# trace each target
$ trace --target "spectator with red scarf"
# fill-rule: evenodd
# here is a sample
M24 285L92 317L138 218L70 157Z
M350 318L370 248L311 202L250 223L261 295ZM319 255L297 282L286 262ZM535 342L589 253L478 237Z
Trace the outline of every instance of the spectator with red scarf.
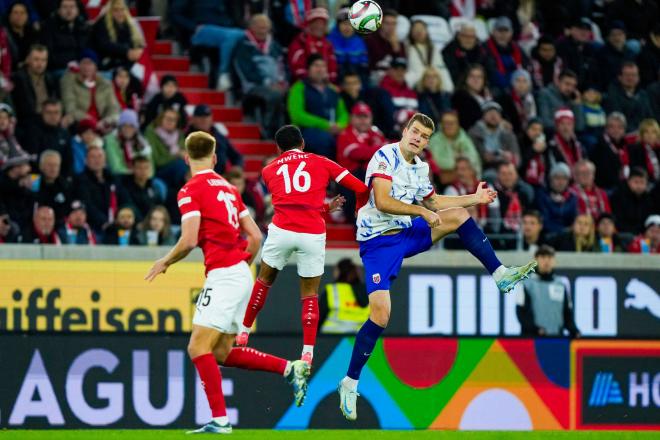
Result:
M510 162L504 162L499 165L497 169L497 179L494 186L498 193L498 198L500 202L500 212L502 223L497 231L507 233L514 233L519 231L521 226L521 217L524 210L531 208L534 202L534 192L531 186L522 181L519 177L516 168L514 164Z
M497 101L500 103L503 109L503 115L512 125L513 131L518 135L520 135L530 119L537 117L537 107L532 88L531 76L527 70L521 69L517 69L511 76L511 92L501 95Z
M87 222L86 206L80 200L75 200L71 203L69 212L65 223L58 231L59 238L63 244L74 245L96 245L97 241L96 236Z
M590 160L582 159L577 162L574 166L573 171L575 182L571 190L578 200L578 214L589 214L596 220L604 213L608 214L612 212L607 194L603 189L595 186L595 165Z
M4 28L0 28L0 99L5 100L5 99L13 89L13 85L11 79L12 59L7 34Z
M652 215L647 218L644 224L645 230L643 234L636 237L635 238L628 248L628 252L634 253L651 254L660 254L660 215L656 215Z
M74 186L75 196L84 203L87 209L89 223L95 233L100 235L104 229L113 223L118 211L118 207L128 201L123 188L106 167L106 156L102 147L89 146L87 151L86 166L82 174L78 175Z
M547 185L547 178L550 170L554 162L554 158L550 153L546 139L540 119L534 118L529 121L524 133L520 138L519 145L520 145L522 161L520 168L523 178L526 182L535 187L542 187Z
M591 158L596 167L596 184L610 193L614 190L626 179L629 169L625 138L626 130L626 118L621 112L613 112L607 117L605 129L603 135L591 154Z
M479 42L474 25L468 22L460 24L453 40L442 50L442 56L455 84L466 75L469 66L477 64L481 65L485 64L486 52Z
M38 244L61 245L61 240L55 230L55 214L53 209L48 206L40 206L34 211L31 229L24 234L22 242L27 243Z
M579 160L583 159L584 155L583 147L575 135L575 118L573 113L570 109L562 108L557 111L554 116L555 122L555 135L549 142L549 146L551 153L556 161L566 163L572 169Z
M329 17L327 10L319 7L309 10L306 15L305 28L291 43L288 50L288 62L292 77L292 82L297 80L306 78L307 74L307 60L310 55L315 54L321 55L327 66L330 81L334 83L337 81L337 64L332 44L326 37L327 28Z
M541 89L556 83L564 67L563 60L557 55L557 51L552 37L544 35L539 38L537 45L532 51L530 60L532 77L535 89Z
M526 55L521 49L516 42L512 41L513 33L513 29L511 21L508 17L502 16L496 19L493 26L491 37L485 44L487 59L486 66L489 76L489 81L491 86L501 91L508 90L510 86L512 73L518 69L528 69L529 65L529 60Z
M645 119L640 123L639 130L639 142L629 146L625 149L627 154L624 157L625 165L632 167L640 167L644 169L648 172L649 180L657 184L660 182L660 127L657 121L653 119Z
M145 138L140 134L138 116L134 110L130 109L125 109L120 115L117 129L104 137L104 148L106 152L108 164L112 173L120 175L129 174L133 172L132 167L134 158L139 156L146 157L154 167L151 147Z
M139 80L132 75L125 67L119 66L114 70L112 83L115 96L122 111L123 110L130 109L136 111L140 111L142 103L142 97L143 93L142 86Z
M394 116L395 127L399 129L418 111L418 97L416 92L408 86L405 80L407 69L407 62L406 58L395 58L392 62L387 74L380 83L380 87L388 93L392 99L395 111Z

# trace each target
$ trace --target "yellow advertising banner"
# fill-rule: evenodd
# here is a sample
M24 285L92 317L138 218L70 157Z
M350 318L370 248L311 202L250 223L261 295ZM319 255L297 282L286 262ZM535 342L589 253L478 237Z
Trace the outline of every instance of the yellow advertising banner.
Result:
M183 332L190 331L195 298L204 284L204 269L201 263L178 263L150 284L143 280L152 263L148 261L83 261L61 260L54 261L36 260L0 260L0 331L42 331Z

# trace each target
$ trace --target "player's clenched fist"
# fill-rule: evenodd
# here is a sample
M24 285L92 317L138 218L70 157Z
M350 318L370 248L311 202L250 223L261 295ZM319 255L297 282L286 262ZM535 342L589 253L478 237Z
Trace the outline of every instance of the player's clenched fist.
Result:
M440 218L437 213L429 210L427 210L422 216L429 226L432 228L439 226L442 222Z
M493 202L497 196L497 192L489 187L487 183L482 181L479 184L475 193L479 204L489 204Z

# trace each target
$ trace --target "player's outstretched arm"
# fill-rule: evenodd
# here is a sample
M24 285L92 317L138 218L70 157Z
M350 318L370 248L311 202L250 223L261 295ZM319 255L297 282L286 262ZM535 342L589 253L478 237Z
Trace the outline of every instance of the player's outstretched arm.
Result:
M262 234L259 228L250 215L246 215L240 218L239 222L241 229L245 235L248 243L246 250L251 256L247 264L251 264L254 260L260 248L262 239Z
M145 280L152 282L160 273L165 273L169 266L179 261L184 258L197 246L199 230L201 220L201 216L194 216L185 219L182 223L181 228L181 236L173 248L162 258L156 261L145 277Z
M431 211L423 206L405 203L395 199L390 196L392 186L392 182L387 179L379 177L375 177L372 181L375 205L378 210L385 213L396 215L407 215L422 216L432 228L439 225L441 221L439 217L435 212Z
M480 183L475 193L461 196L448 196L435 194L427 199L423 201L424 206L429 209L435 211L451 208L456 208L460 207L465 208L479 204L489 204L493 202L497 196L497 192L488 187L485 181Z

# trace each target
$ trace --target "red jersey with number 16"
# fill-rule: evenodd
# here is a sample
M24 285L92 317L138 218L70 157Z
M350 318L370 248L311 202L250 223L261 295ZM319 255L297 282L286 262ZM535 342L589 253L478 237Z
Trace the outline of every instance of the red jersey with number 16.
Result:
M331 160L325 157L310 153L305 153L297 149L293 149L285 152L262 170L262 176L272 196L272 201L274 208L273 224L278 227L289 231L316 234L326 233L325 222L322 216L327 187L330 180L340 181L349 174L347 170Z
M198 239L198 246L203 250L206 273L213 269L232 266L251 257L246 251L247 243L240 235L241 231L239 220L249 214L237 189L221 176L209 169L198 172L179 191L177 199L182 223L188 218L196 216L201 217Z

